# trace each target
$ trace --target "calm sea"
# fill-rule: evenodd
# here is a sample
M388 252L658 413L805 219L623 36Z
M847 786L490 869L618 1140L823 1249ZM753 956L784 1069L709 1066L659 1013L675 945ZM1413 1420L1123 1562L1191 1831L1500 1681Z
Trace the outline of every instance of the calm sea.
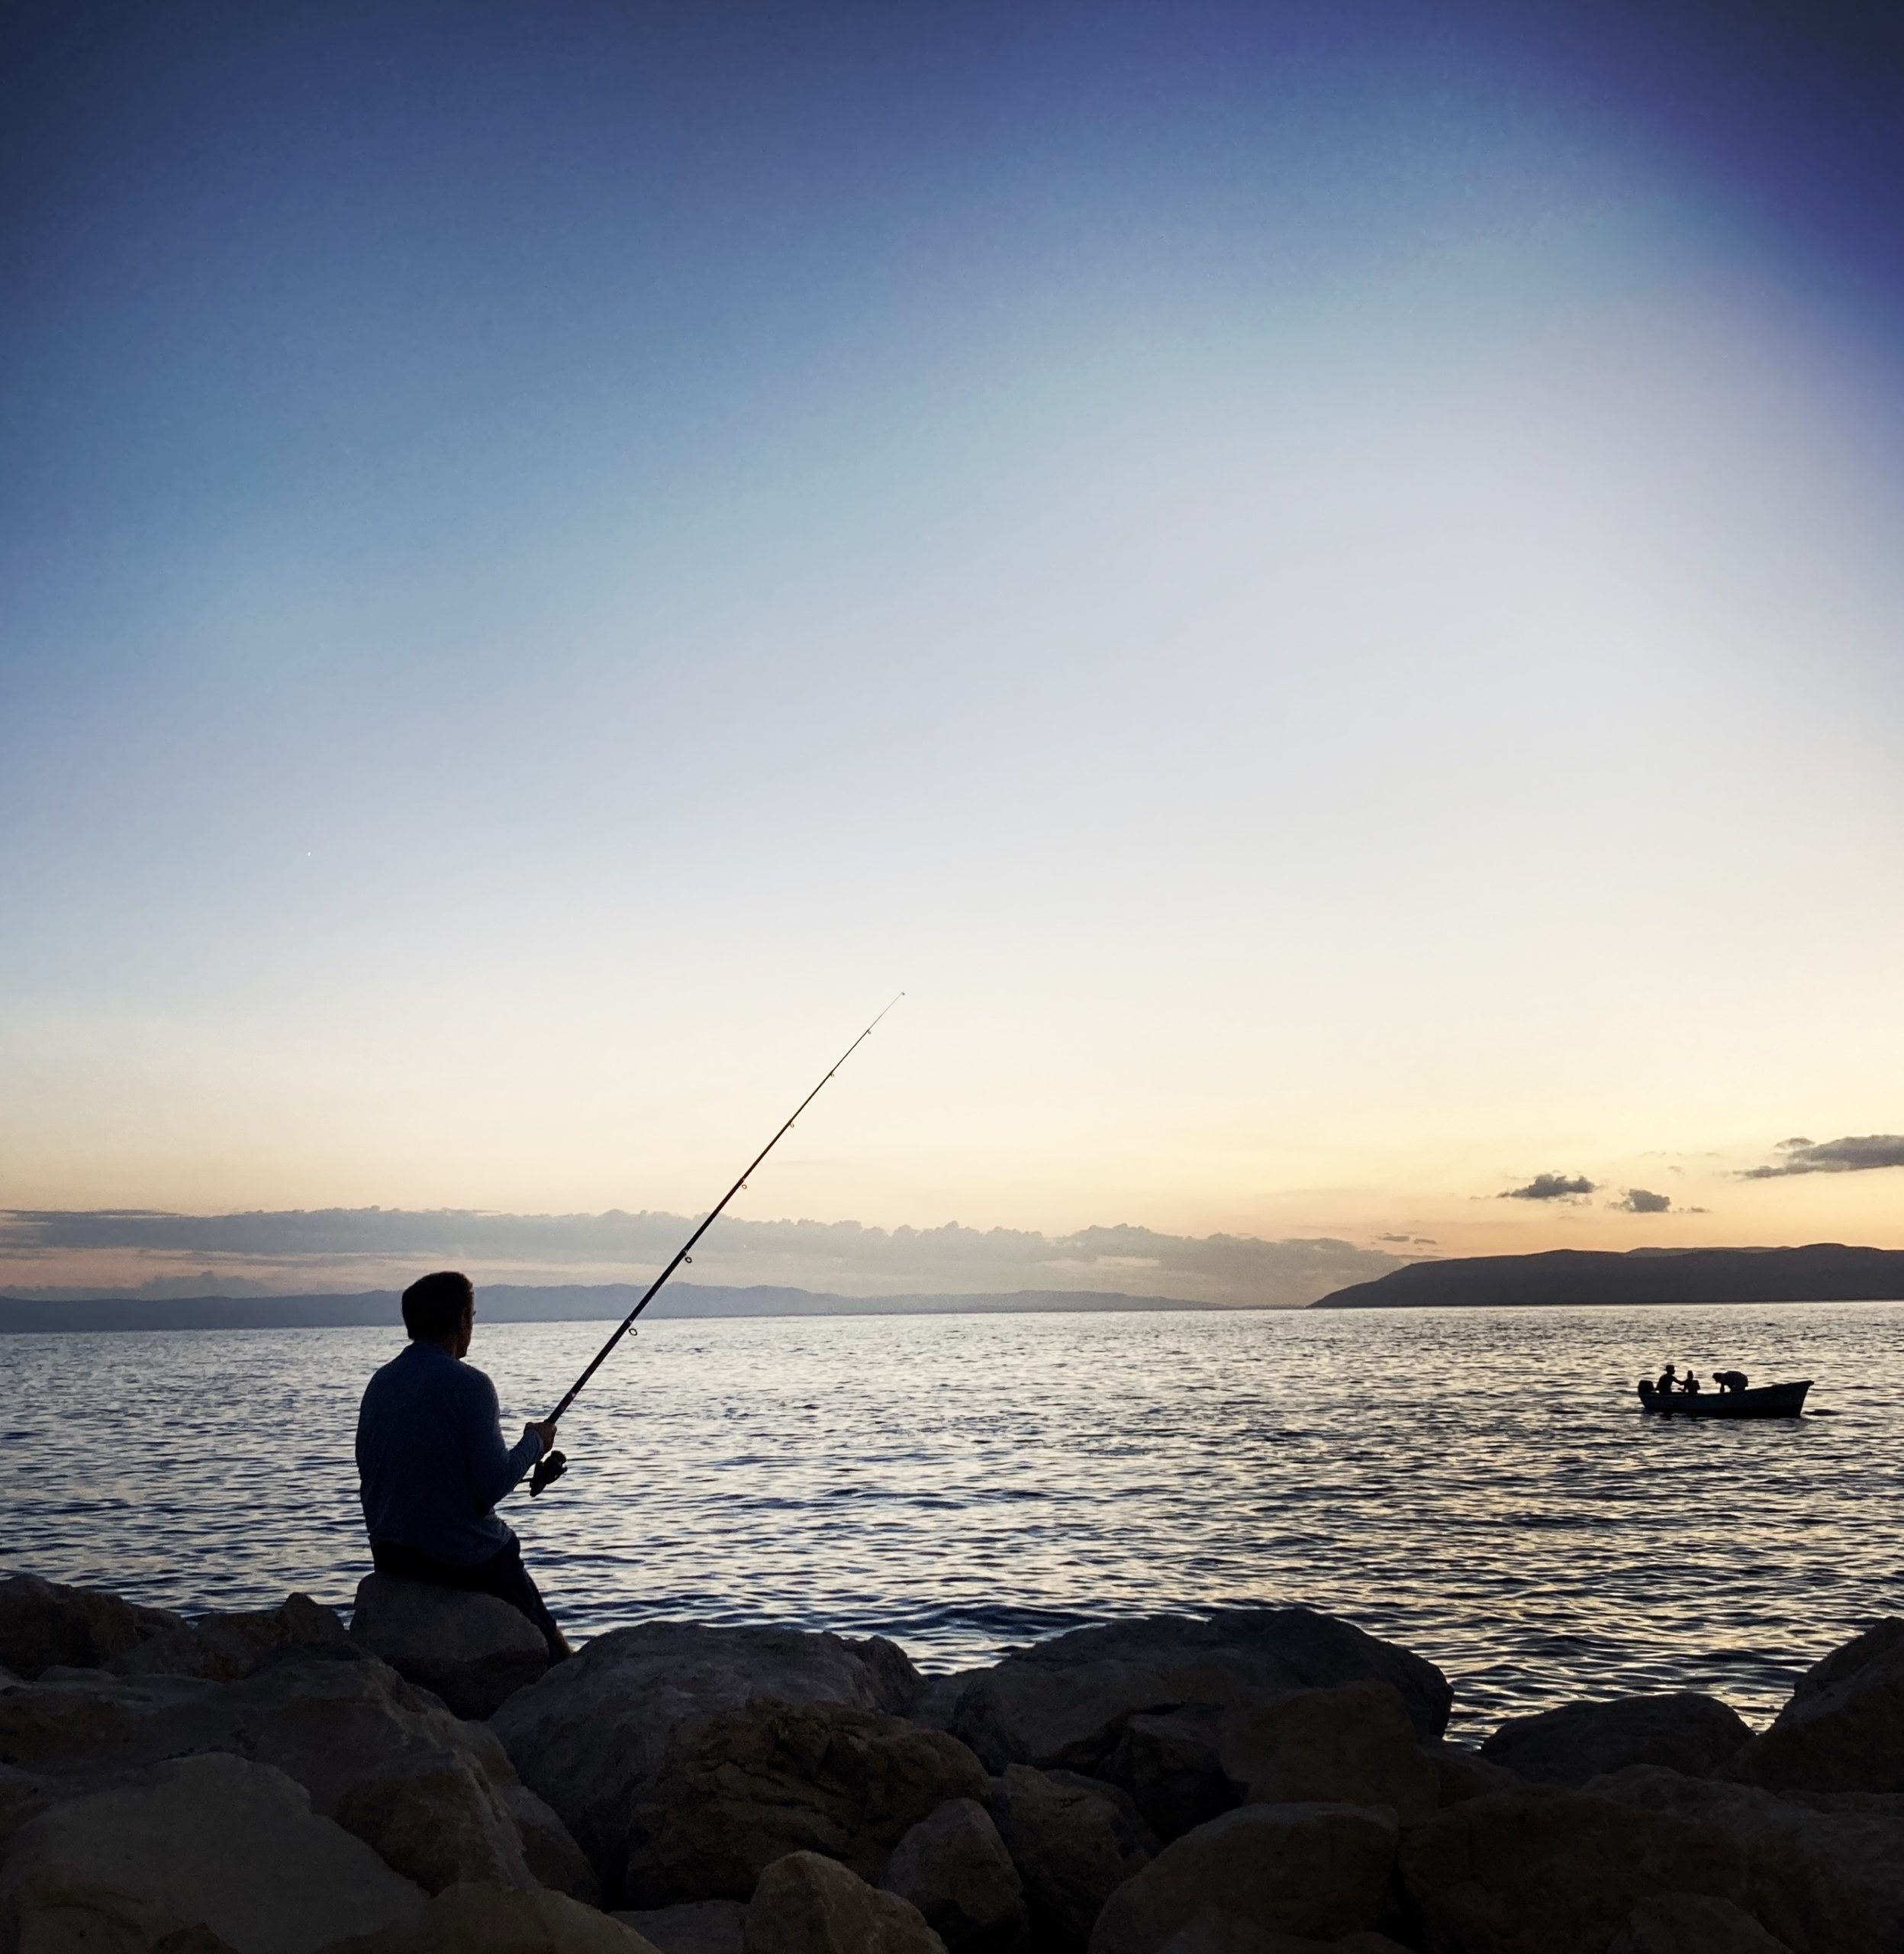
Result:
M1077 1623L1154 1610L1300 1601L1338 1614L1433 1658L1455 1681L1458 1727L1473 1736L1505 1715L1590 1695L1674 1688L1712 1690L1754 1720L1772 1714L1803 1666L1880 1614L1904 1612L1899 1531L1904 1420L1904 1305L657 1321L615 1356L562 1427L572 1470L551 1494L507 1507L557 1613L582 1635L652 1615L885 1633L929 1668L959 1667ZM189 1610L268 1605L294 1588L345 1605L364 1566L350 1450L358 1394L398 1335L351 1329L0 1339L6 1387L1 1565ZM1667 1359L1817 1382L1803 1421L1698 1424L1642 1417L1633 1384ZM481 1326L472 1356L498 1383L509 1435L555 1401L606 1332L601 1324Z

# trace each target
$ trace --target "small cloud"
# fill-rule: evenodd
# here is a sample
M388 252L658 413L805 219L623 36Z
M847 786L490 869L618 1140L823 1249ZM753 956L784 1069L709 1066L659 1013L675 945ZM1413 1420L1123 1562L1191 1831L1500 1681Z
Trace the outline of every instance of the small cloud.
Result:
M1409 1244L1418 1239L1404 1233L1390 1232L1380 1234L1376 1238L1380 1241L1394 1243Z
M1629 1188L1622 1198L1609 1204L1616 1210L1639 1214L1654 1214L1667 1212L1671 1209L1670 1196L1640 1188Z
M1551 1172L1539 1174L1523 1186L1502 1191L1496 1198L1534 1201L1582 1199L1596 1191L1597 1185L1583 1175L1568 1176Z
M1740 1177L1751 1181L1826 1172L1851 1172L1904 1166L1904 1134L1873 1134L1816 1143L1799 1137L1779 1143L1777 1150L1786 1156L1779 1161L1743 1171Z
M1437 1245L1437 1239L1418 1236L1413 1238L1415 1245L1420 1246L1431 1246Z

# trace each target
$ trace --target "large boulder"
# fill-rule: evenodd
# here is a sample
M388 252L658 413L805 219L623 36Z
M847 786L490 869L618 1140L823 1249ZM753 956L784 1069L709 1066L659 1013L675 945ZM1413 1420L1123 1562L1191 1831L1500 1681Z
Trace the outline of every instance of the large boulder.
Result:
M151 1635L109 1658L102 1665L112 1673L127 1675L172 1674L221 1681L241 1680L288 1651L336 1650L347 1643L347 1632L335 1611L301 1593L294 1593L271 1610L200 1616Z
M1641 1811L1632 1804L1543 1787L1464 1800L1406 1830L1397 1865L1406 1910L1423 1954L1604 1954L1641 1898L1669 1893L1706 1894L1745 1904L1748 1887L1747 1858L1738 1844L1712 1827L1664 1811Z
M559 1813L610 1890L619 1881L628 1853L629 1810L661 1766L670 1733L683 1722L762 1699L788 1703L838 1703L875 1711L886 1707L892 1685L889 1664L869 1661L839 1636L781 1630L715 1627L694 1623L653 1622L609 1632L507 1701L491 1722L522 1779Z
M549 1667L546 1643L540 1632L520 1612L494 1596L433 1586L372 1572L358 1585L351 1636L412 1683L435 1692L459 1717L486 1720L518 1690L536 1681Z
M1737 1783L1691 1778L1659 1767L1639 1766L1595 1781L1593 1794L1655 1817L1698 1826L1723 1836L1745 1862L1745 1891L1729 1894L1767 1930L1799 1954L1896 1954L1904 1945L1904 1798L1851 1794L1798 1794L1785 1797Z
M953 1954L1008 1954L1023 1941L1028 1927L1023 1881L994 1822L984 1806L970 1798L949 1799L910 1829L895 1846L878 1884L913 1904Z
M1158 1954L1409 1954L1399 1943L1374 1930L1361 1931L1328 1941L1270 1931L1212 1906L1207 1906L1166 1942Z
M3 1855L13 1834L70 1791L56 1780L42 1774L20 1770L9 1765L0 1764L0 1856Z
M785 1856L763 1871L747 1911L743 1954L945 1954L944 1945L914 1907L898 1896L872 1888L846 1867L820 1854L802 1851Z
M23 1680L34 1681L53 1666L98 1668L150 1638L185 1630L184 1618L168 1611L140 1606L104 1591L58 1585L27 1574L0 1579L0 1664Z
M1126 1795L1114 1787L1065 1772L1046 1773L1027 1766L1010 1765L993 1789L991 1812L1023 1883L1033 1944L1051 1954L1080 1954L1107 1898L1153 1856L1158 1843Z
M1292 1691L1236 1705L1194 1705L1171 1711L1142 1713L1125 1718L1094 1768L1095 1774L1126 1789L1159 1837L1172 1840L1242 1803L1335 1803L1390 1805L1405 1820L1425 1815L1439 1803L1438 1768L1424 1751L1400 1694L1389 1683L1365 1682L1324 1689Z
M515 1824L529 1872L537 1883L591 1906L598 1906L601 1898L601 1884L588 1859L553 1808L520 1782L498 1744L495 1746L498 1763L483 1759Z
M768 1865L795 1851L816 1850L849 1865L865 1878L874 1876L904 1831L950 1798L985 1796L988 1784L981 1765L963 1744L943 1733L923 1730L902 1719L839 1704L755 1704L684 1723L672 1735L660 1769L627 1811L629 1848L620 1890L626 1904L651 1907L688 1899L746 1898Z
M524 1889L540 1885L529 1870L523 1840L506 1801L484 1777L468 1752L446 1749L407 1755L353 1780L337 1800L333 1814L338 1823L372 1846L389 1865L432 1894L465 1882Z
M1242 1802L1240 1790L1223 1767L1221 1753L1225 1724L1240 1711L1220 1704L1194 1704L1176 1709L1134 1713L1113 1724L1091 1760L1091 1775L1127 1791L1148 1824L1161 1840L1174 1839Z
M1794 1688L1794 1700L1801 1701L1824 1693L1877 1659L1904 1648L1904 1618L1884 1618L1820 1659L1799 1680Z
M1248 1806L1225 1814L1172 1843L1110 1898L1091 1932L1089 1954L1155 1954L1207 1906L1266 1931L1328 1940L1374 1928L1381 1913L1397 1850L1398 1823L1390 1809L1323 1804Z
M421 1914L425 1896L343 1828L314 1814L304 1791L273 1768L215 1753L159 1764L113 1788L64 1801L43 1813L16 1834L0 1872L0 1943L17 1948L140 1949L220 1944L235 1954L309 1954L340 1937L375 1931Z
M657 1949L629 1926L561 1894L546 1891L504 1890L478 1884L462 1884L442 1892L418 1914L374 1933L333 1943L329 1954L657 1954Z
M1637 1904L1625 1932L1614 1943L1609 1954L1790 1954L1790 1950L1732 1902L1710 1896L1671 1894L1643 1899Z
M990 1665L980 1669L923 1675L910 1707L902 1712L924 1728L949 1729L959 1699L967 1686L980 1675L989 1673Z
M1546 1712L1509 1720L1482 1743L1480 1756L1528 1780L1580 1787L1592 1778L1637 1763L1661 1765L1690 1775L1709 1775L1751 1740L1751 1729L1727 1705L1713 1697L1693 1693L1678 1693L1567 1704Z
M343 1658L292 1653L234 1685L168 1675L63 1675L0 1696L0 1762L53 1777L94 1776L193 1753L219 1750L274 1766L305 1788L315 1811L351 1828L406 1872L434 1886L460 1879L527 1887L533 1882L509 1801L517 1781L504 1753L487 1731L456 1720L435 1699L406 1685L391 1669L347 1648Z
M660 1909L620 1910L614 1916L638 1932L662 1954L742 1954L747 1907L737 1901L714 1901L680 1904Z
M1480 1756L1477 1751L1445 1741L1423 1746L1423 1752L1435 1772L1437 1807L1445 1806L1494 1792L1521 1788L1524 1782L1516 1773Z
M1904 1620L1886 1620L1826 1656L1807 1674L1769 1730L1750 1740L1725 1765L1721 1775L1771 1789L1894 1793L1904 1791Z
M843 1638L844 1646L864 1664L875 1693L874 1707L884 1712L917 1720L917 1712L926 1697L929 1684L903 1648L885 1636L875 1636L864 1638Z
M1290 1804L1325 1803L1391 1807L1404 1822L1428 1814L1438 1803L1437 1768L1422 1749L1400 1694L1389 1684L1371 1682L1297 1692L1228 1712L1219 1730L1218 1756L1223 1773L1245 1803Z
M1442 1672L1422 1659L1337 1619L1298 1607L1277 1610L1221 1610L1205 1618L1162 1615L1076 1630L1022 1651L974 1678L961 1695L950 1726L994 1771L1014 1762L1097 1770L1123 1720L1135 1713L1170 1710L1185 1705L1250 1704L1281 1693L1366 1680L1387 1682L1397 1689L1421 1737L1438 1738L1445 1726L1452 1694Z

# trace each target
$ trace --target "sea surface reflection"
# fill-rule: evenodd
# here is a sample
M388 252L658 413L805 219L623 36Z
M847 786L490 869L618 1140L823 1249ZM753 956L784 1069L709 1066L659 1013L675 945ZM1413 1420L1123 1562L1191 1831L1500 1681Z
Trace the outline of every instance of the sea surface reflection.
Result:
M1303 1601L1421 1650L1449 1672L1461 1727L1583 1696L1669 1688L1711 1689L1755 1720L1773 1713L1804 1665L1877 1615L1904 1607L1896 1547L1904 1401L1904 1310L1876 1305L659 1321L618 1353L563 1424L572 1472L551 1495L507 1508L557 1612L581 1634L651 1615L820 1627L896 1637L927 1668L961 1667L1074 1623L1154 1610ZM299 1330L2 1339L6 1500L0 1564L190 1610L266 1604L294 1587L346 1605L364 1564L350 1449L358 1393L400 1332ZM1669 1424L1640 1414L1633 1383L1666 1359L1817 1381L1803 1420ZM472 1356L498 1381L510 1433L556 1400L607 1329L595 1324L480 1326Z

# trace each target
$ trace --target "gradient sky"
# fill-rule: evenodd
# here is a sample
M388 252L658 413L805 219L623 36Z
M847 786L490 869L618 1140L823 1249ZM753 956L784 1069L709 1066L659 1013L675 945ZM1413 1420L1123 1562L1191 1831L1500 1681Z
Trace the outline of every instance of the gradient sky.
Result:
M700 1209L879 1005L909 995L744 1199L743 1214L904 1225L1432 1240L1449 1250L1838 1238L1904 1246L1904 1166L1850 1157L1754 1179L1780 1146L1904 1131L1904 153L1897 45L1877 8L1659 6L206 5L9 8L0 98L0 1207ZM1547 1173L1591 1192L1501 1200Z

